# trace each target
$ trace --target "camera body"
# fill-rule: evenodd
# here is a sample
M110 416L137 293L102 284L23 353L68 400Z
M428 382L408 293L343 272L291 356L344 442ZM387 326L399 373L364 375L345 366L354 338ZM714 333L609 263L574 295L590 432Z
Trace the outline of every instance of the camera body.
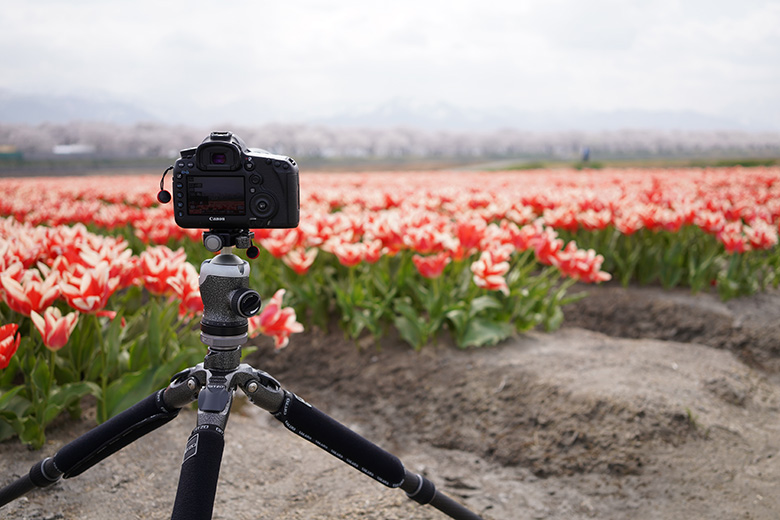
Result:
M299 172L296 162L290 157L273 154L261 149L249 149L237 135L230 132L212 132L199 146L182 150L173 170L173 194L175 221L182 228L234 229L279 228L295 228L299 222Z

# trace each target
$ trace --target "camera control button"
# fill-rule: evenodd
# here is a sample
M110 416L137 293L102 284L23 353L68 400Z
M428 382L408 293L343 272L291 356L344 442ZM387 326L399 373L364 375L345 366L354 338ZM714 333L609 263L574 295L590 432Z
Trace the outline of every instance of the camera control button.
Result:
M281 162L277 160L273 162L274 167L279 167L281 164Z
M247 160L245 163L245 169L248 171L253 171L255 168L255 163L251 160Z
M179 168L183 168L185 167L185 163L183 161L179 161L177 164L178 169Z
M194 166L195 166L193 162L188 162L187 165L188 168L194 168Z
M257 189L258 188L253 187L250 187L249 192L252 194L256 193Z
M261 176L257 175L252 175L250 178L250 183L255 184L261 184L263 183L263 179Z

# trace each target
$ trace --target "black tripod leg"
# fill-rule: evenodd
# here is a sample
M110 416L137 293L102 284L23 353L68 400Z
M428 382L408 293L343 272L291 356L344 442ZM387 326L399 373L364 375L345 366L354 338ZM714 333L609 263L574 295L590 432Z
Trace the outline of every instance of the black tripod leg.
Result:
M198 399L198 423L187 442L184 454L171 520L211 520L224 445L224 430L227 424L233 397L233 391L227 378L212 374L207 384L200 392Z
M224 445L224 431L216 425L205 425L195 428L188 440L183 459L172 516L172 520L189 519L187 520L211 519L214 505L219 474Z
M286 390L282 408L273 415L289 429L390 488L400 488L407 492L407 496L419 503L429 505L457 520L481 520L481 518L437 490L431 481L407 471L399 459L346 427Z
M177 416L179 408L168 409L163 400L164 390L160 390L61 448L54 456L35 464L28 474L0 490L0 506L4 505L36 487L46 487L56 482L61 478L70 478L78 475L137 439L165 424Z
M407 470L405 474L405 478L401 488L406 491L409 498L423 505L429 505L437 509L451 517L460 520L482 520L480 517L452 499L437 490L431 481L417 474L413 474Z

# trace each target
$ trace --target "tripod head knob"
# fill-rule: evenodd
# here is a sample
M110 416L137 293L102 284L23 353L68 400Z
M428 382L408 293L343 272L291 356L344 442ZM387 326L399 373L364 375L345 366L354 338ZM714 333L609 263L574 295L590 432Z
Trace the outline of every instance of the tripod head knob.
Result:
M251 243L255 233L245 229L234 229L230 230L216 229L212 229L203 233L203 243L205 248L212 252L217 252L228 247L235 247L239 249L248 249L248 256L251 258L256 258L260 251Z
M254 290L246 288L241 288L234 291L231 298L231 307L233 311L236 314L245 318L250 318L258 313L262 304L260 296L258 292Z
M220 251L223 247L223 241L220 236L215 234L209 235L204 234L203 241L206 249L211 252L216 252Z

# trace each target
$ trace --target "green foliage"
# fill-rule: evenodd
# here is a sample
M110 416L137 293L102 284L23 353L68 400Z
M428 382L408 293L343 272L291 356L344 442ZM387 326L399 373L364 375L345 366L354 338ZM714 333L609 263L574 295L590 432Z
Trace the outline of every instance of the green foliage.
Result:
M178 317L178 303L151 297L136 287L114 297L108 303L122 309L113 320L90 315L81 316L67 344L59 350L53 351L45 347L39 334L27 317L15 315L12 320L20 325L22 336L19 348L8 367L0 372L0 440L17 435L22 442L38 449L44 445L46 428L65 411L76 417L81 415L80 403L83 397L91 394L97 400L97 421L103 422L168 383L171 375L202 360L204 352L196 331L187 320ZM3 318L15 314L1 304Z
M603 269L609 273L624 286L635 281L641 285L660 284L663 288L686 287L697 293L714 287L723 300L749 295L779 284L780 252L777 247L766 250L753 250L738 254L728 252L716 237L695 226L685 226L676 231L658 231L643 229L629 235L624 234L610 226L602 230L590 231L560 232L562 238L576 241L580 247L593 249L604 257Z

